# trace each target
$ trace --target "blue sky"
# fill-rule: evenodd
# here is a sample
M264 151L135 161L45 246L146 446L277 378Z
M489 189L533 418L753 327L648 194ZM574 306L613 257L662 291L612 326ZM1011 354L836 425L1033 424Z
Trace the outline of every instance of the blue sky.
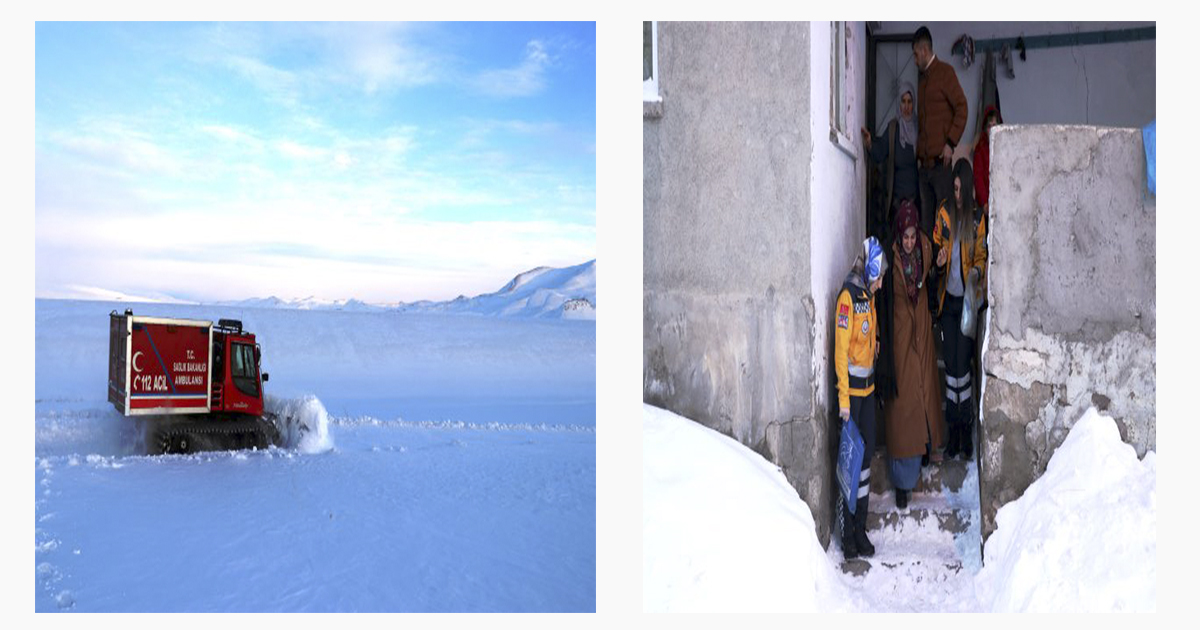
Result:
M38 23L35 34L35 224L36 292L39 297L169 296L187 300L281 297L356 298L376 302L448 298L494 291L516 273L539 265L570 266L595 258L595 23L579 23Z

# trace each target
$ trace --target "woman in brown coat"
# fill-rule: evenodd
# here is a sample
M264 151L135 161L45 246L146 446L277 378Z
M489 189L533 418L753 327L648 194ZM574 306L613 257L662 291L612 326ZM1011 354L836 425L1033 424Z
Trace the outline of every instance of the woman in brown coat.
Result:
M918 213L915 205L907 201L899 208L895 220L896 241L893 245L892 287L893 349L897 390L897 396L889 401L884 409L889 473L895 492L897 507L904 509L919 476L922 456L927 454L936 457L942 438L941 384L938 377L931 316L927 294L929 273L934 262L930 240L918 230Z

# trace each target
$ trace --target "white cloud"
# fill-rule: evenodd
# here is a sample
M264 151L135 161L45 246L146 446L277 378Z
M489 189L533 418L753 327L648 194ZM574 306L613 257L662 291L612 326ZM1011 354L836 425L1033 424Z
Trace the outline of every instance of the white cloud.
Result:
M157 103L132 113L108 113L98 107L69 127L41 127L37 138L36 263L39 296L55 291L97 295L97 286L141 297L227 292L232 297L287 293L294 286L294 297L337 291L332 297L385 300L453 297L474 290L494 290L496 270L543 265L564 266L595 258L595 226L552 220L568 215L542 209L595 201L593 192L558 189L557 166L543 165L528 147L552 144L563 130L559 123L504 119L472 121L460 117L421 128L405 125L407 112L399 111L382 130L348 111L329 112L322 90L338 90L333 102L377 116L388 104L362 97L432 81L451 81L503 96L531 95L543 91L559 44L530 41L517 65L466 78L436 53L419 48L426 28L442 49L450 49L438 26L339 24L330 25L238 23L202 30L217 42L196 42L185 52L189 63L222 71L257 108L265 95L271 116L258 126L253 116L222 118L225 95L186 110L203 114L183 117L177 103ZM460 143L477 127L479 143L466 151ZM513 219L465 222L464 217Z
M227 142L233 145L243 147L255 152L260 152L263 147L263 141L254 133L242 130L232 126L219 124L208 124L199 126L200 131L204 132L222 141Z
M80 131L56 131L49 136L51 142L92 163L106 169L115 169L126 175L148 174L174 174L180 172L182 166L177 158L159 144L158 139L146 132L133 130L121 124L110 123L98 125L80 125Z
M409 126L389 128L380 135L363 138L350 138L340 135L334 141L340 150L352 153L354 162L373 166L374 171L399 168L402 161L418 146L416 140L417 128Z
M328 150L307 145L287 139L281 140L277 140L274 144L277 151L286 157L301 160L319 160L324 159L328 154Z
M233 298L260 296L348 298L382 301L454 298L458 293L493 291L513 267L566 266L595 258L595 227L535 221L440 222L377 214L348 219L339 208L301 201L258 207L253 211L232 208L154 215L43 217L37 224L38 294L45 297L68 286L111 287L118 282L124 292L145 295L204 295ZM218 223L231 210L238 217L236 230L179 230L179 225ZM449 284L421 284L420 279L456 274L460 281ZM348 295L347 286L352 279L356 288Z
M298 106L302 95L332 88L340 89L349 83L368 95L435 82L438 78L437 69L441 64L436 53L419 46L412 34L428 27L406 23L353 22L349 23L287 23L220 25L209 33L207 41L222 50L219 62L249 80L271 98L288 106ZM298 45L306 46L316 53L305 66L285 71L263 60ZM194 57L209 60L207 53L197 52Z
M299 84L297 77L289 71L281 70L250 56L235 54L231 54L224 58L225 64L255 85L269 97L286 105L293 106L297 105Z
M438 80L436 70L440 64L437 54L416 44L414 34L426 27L418 24L373 22L369 23L339 23L310 25L307 36L315 37L330 53L330 60L317 71L323 81L340 84L348 79L369 95L401 88L427 84Z
M257 140L247 133L230 126L224 125L212 124L210 125L201 125L200 129L217 137L225 140L237 142L244 142Z
M523 61L515 67L485 71L478 75L474 82L476 88L486 94L499 98L528 97L540 93L545 87L545 71L551 64L551 58L542 42L533 39L526 46L526 52Z

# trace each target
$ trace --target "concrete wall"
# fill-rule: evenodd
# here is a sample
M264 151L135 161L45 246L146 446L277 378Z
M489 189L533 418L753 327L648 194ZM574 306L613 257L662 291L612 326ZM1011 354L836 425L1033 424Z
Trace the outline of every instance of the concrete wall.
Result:
M1123 439L1141 454L1156 448L1156 301L1156 200L1147 193L1144 150L1140 130L1070 126L1004 126L993 131L991 228L989 238L989 316L983 363L986 375L982 400L980 479L984 537L995 531L995 511L1018 496L1039 476L1075 421L1092 405L1116 419Z
M1130 127L1142 127L1156 117L1156 40L1135 42L1027 50L1027 61L1021 62L1014 53L1014 79L1007 78L1003 64L997 64L997 82L1004 119L1008 124L1075 124ZM1153 22L884 22L877 34L912 34L923 24L929 28L933 37L935 54L955 67L969 104L969 120L955 156L968 157L979 127L978 108L984 55L977 53L975 64L963 69L961 56L951 56L951 46L961 35L966 34L977 40L1132 28L1155 26ZM888 93L884 86L879 86L880 99ZM887 107L883 101L877 108Z
M780 466L803 498L812 507L823 539L827 541L829 520L822 481L828 479L830 464L824 441L826 423L814 417L814 316L810 217L813 143L810 108L811 26L807 23L658 23L660 105L644 109L643 140L644 400L697 420L752 447Z

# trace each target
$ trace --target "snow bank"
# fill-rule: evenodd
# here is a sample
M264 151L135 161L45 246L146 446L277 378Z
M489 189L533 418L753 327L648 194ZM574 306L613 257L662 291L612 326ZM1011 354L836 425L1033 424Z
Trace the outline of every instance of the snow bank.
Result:
M311 395L293 399L278 398L269 395L264 398L264 406L267 412L276 414L280 419L280 430L284 448L293 448L305 453L315 453L333 449L333 442L329 430L329 419L327 411L319 399Z
M817 538L812 514L778 468L738 442L670 412L644 404L643 425L643 604L646 611L785 611L844 610L849 607L847 590L837 578Z
M1150 451L1141 462L1132 447L1122 442L1115 421L1090 409L1076 424L1051 459L1045 473L1026 490L1022 497L1001 507L997 515L997 529L985 544L985 567L976 577L976 590L984 609L999 611L1156 611L1156 454Z

